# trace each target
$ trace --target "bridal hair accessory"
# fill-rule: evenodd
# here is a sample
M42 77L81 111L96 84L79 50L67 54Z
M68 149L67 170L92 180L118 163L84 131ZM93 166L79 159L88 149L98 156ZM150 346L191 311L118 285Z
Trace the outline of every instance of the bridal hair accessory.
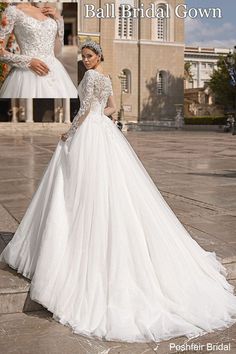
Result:
M101 46L97 43L93 41L89 40L87 41L86 41L82 44L81 49L82 50L84 48L89 48L93 49L96 53L102 56L103 53L102 52Z

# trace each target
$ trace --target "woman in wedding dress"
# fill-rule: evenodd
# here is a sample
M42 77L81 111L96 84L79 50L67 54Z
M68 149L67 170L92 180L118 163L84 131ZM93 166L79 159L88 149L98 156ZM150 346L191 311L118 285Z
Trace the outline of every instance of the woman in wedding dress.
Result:
M88 41L82 45L82 58L87 70L79 86L81 106L68 131L62 135L56 149L28 208L14 236L1 254L0 259L31 280L30 297L53 313L53 318L62 324L71 327L74 333L101 339L131 342L157 342L180 336L191 338L231 326L236 320L236 297L233 293L233 287L226 279L226 270L214 252L206 252L191 237L162 196L124 135L108 117L115 109L112 87L110 78L102 72L102 49L97 43Z
M64 30L64 24L63 19L55 8L50 6L46 6L39 8L30 3L23 3L16 5L8 5L2 15L2 22L0 26L0 62L8 64L12 67L0 90L0 98L77 98L77 90L68 74L63 66L55 56L54 51L57 43L63 46ZM21 54L12 53L4 49L8 36L14 31Z

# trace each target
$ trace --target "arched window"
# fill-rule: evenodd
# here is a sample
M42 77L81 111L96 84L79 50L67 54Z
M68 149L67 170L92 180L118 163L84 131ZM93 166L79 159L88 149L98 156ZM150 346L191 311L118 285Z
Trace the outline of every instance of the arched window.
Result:
M124 84L124 88L126 93L131 93L131 71L128 69L123 69L123 72L125 76Z
M175 38L175 30L174 32L175 24L175 19L174 10L170 4L165 0L156 0L155 5L155 9L157 12L159 16L151 19L151 36L152 40L163 42L173 42Z
M167 9L165 4L160 4L162 5L158 5L157 8L159 10L162 17L158 18L157 19L156 30L156 34L157 40L163 41L167 41L168 37L167 18Z
M167 92L167 73L163 70L162 70L158 72L157 75L156 80L157 78L157 95L165 95Z
M118 11L118 37L122 39L131 39L133 36L134 23L133 12L133 8L130 9L130 5L127 5L123 4L119 6ZM129 10L131 12L131 16L129 17L122 17L122 7Z

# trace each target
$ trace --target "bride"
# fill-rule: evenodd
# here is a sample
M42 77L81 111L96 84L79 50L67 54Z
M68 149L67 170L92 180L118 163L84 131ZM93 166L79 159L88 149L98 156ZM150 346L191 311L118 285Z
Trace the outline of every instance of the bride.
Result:
M0 259L31 280L30 297L52 312L55 320L72 328L74 333L101 339L131 342L157 342L180 336L191 338L231 326L236 320L236 298L233 293L233 287L226 279L226 270L213 252L204 251L191 237L162 196L124 135L107 116L115 112L115 108L111 80L103 71L101 62L103 58L102 49L96 42L88 41L82 45L82 59L87 70L79 86L81 106L69 130L62 135L57 147L28 208L13 238L2 252Z
M12 68L9 74L5 80L0 90L0 98L77 98L77 90L65 69L58 59L55 57L54 50L58 41L63 45L64 31L64 24L63 19L56 9L50 6L45 6L40 8L33 4L29 3L22 3L17 5L8 5L2 15L2 22L0 26L0 62L9 64ZM16 37L21 53L19 54L12 53L4 49L8 37L13 31Z

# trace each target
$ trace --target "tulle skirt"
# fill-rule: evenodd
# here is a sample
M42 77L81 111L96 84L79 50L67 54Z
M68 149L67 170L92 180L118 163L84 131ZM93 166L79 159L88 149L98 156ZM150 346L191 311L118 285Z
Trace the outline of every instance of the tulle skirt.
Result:
M208 252L201 248L192 238L163 198L128 141L123 134L108 117L91 111L73 137L64 142L59 141L54 153L21 223L14 236L1 255L0 260L5 262L31 280L30 297L52 312L55 320L72 328L72 332L101 339L134 342L156 342L184 335L190 339L218 329L226 328L236 322L236 298L233 294L233 287L226 281L226 271L214 252Z
M42 60L48 65L50 70L48 74L44 76L40 76L31 70L27 68L12 68L10 72L4 82L0 90L0 98L78 98L77 90L72 81L70 77L63 66L57 58L53 57L51 58Z

